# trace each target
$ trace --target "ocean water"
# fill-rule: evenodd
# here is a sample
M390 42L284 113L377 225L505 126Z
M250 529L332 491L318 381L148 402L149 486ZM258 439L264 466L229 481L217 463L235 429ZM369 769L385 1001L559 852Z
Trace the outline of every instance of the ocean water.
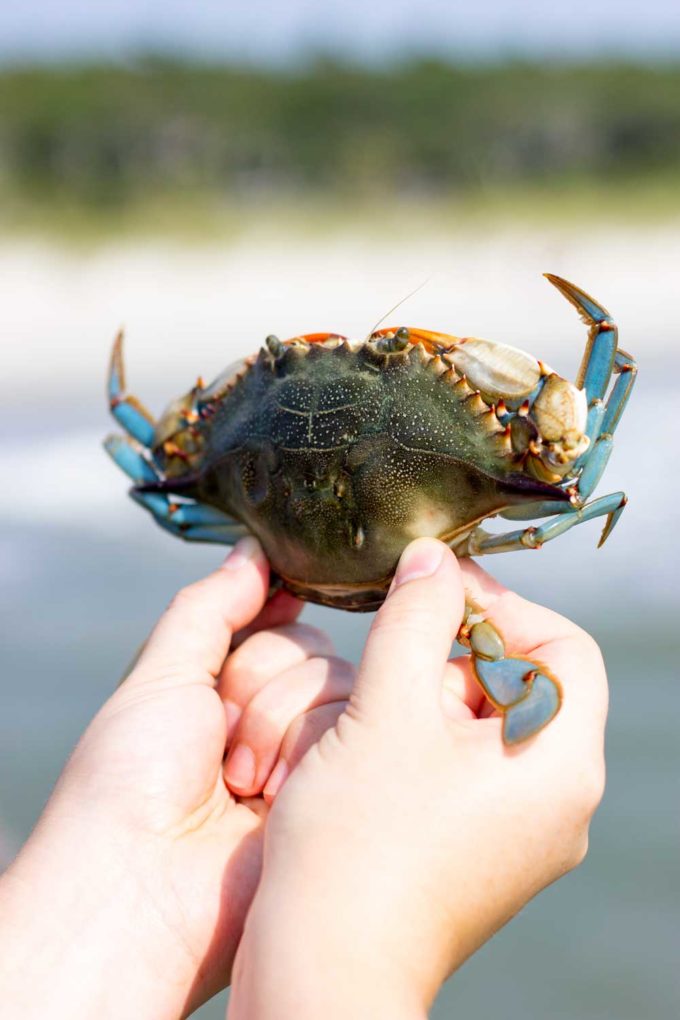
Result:
M659 269L669 288L665 294L645 261L650 250L680 256L680 235L668 230L657 235L574 238L545 234L523 241L508 278L500 273L511 254L506 236L464 249L463 241L437 249L465 284L452 297L470 333L477 303L483 327L475 332L516 343L548 358L560 370L573 373L584 339L583 327L554 294L539 297L538 268L564 272L604 298L622 324L622 345L640 358L640 378L599 493L625 488L631 502L605 548L596 552L597 523L577 529L537 553L491 557L484 564L509 585L575 619L601 641L611 683L607 792L592 828L591 848L584 866L539 897L444 987L432 1015L566 1020L671 1020L680 1008L680 757L679 612L677 529L680 494L674 438L678 401L680 310L674 303L667 261ZM106 459L98 444L110 427L103 404L103 375L109 336L124 316L135 333L133 389L156 408L207 369L216 371L244 347L238 336L344 326L343 322L306 314L293 325L292 303L313 269L310 249L286 247L283 270L273 241L265 251L196 251L115 250L88 256L27 247L0 253L8 288L0 334L4 380L0 568L0 859L9 860L30 830L78 734L115 685L135 650L175 589L212 568L221 551L177 542L158 529L125 497L126 481ZM327 264L316 269L322 296L341 284L345 293L370 264L362 243L345 239L327 252ZM340 653L357 660L371 619L307 606L304 618L330 629ZM438 283L431 303L436 312L405 314L403 319L457 330ZM373 293L362 278L349 317L355 322L375 322ZM407 275L387 250L374 285L386 299L390 264L398 293ZM266 329L262 307L251 304L256 271L268 296ZM237 265L243 286L220 291L221 272ZM219 998L198 1013L203 1020L223 1016L224 1002ZM501 297L491 306L482 306L482 284ZM215 287L215 310L206 302L206 288ZM195 330L199 351L185 341Z

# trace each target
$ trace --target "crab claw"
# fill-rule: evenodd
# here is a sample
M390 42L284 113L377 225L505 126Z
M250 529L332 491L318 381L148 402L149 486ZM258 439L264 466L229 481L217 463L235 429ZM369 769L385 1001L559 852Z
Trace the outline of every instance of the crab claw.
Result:
M128 434L146 447L150 447L153 443L155 431L155 420L151 414L138 399L125 393L125 376L123 356L123 330L117 333L112 350L107 386L110 409L114 417Z
M580 288L558 276L548 273L543 274L577 310L581 318L589 327L588 340L576 380L577 387L585 390L589 407L597 400L601 400L606 392L614 367L618 338L618 331L608 311Z
M475 675L487 698L503 715L503 740L506 745L513 745L525 740L537 733L557 714L561 705L561 689L557 681L541 666L529 660L515 657L490 660L479 658L473 655L472 661Z
M579 312L583 321L588 325L596 323L603 323L612 324L611 316L608 311L579 287L554 274L544 273L544 277L556 287L562 294Z
M503 724L503 740L506 745L512 746L531 737L545 727L558 712L561 704L561 693L555 682L543 673L537 672L530 682L528 693L524 699L509 708L504 715Z

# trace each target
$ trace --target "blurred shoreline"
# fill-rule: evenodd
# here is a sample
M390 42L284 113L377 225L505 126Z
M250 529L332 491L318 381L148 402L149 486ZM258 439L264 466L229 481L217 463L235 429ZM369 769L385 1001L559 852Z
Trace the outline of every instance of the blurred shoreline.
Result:
M673 380L680 354L674 339L680 324L675 298L680 257L680 225L591 224L587 227L521 224L449 231L445 223L433 232L373 233L364 222L345 222L342 229L321 239L290 230L253 232L234 240L209 240L194 244L152 236L72 247L50 240L0 237L0 272L4 293L0 327L0 381L8 430L28 436L37 429L33 415L12 416L10 408L31 406L45 426L48 408L60 416L53 429L78 427L104 406L101 398L110 346L118 327L125 326L129 385L158 412L170 397L186 390L198 373L211 379L229 363L254 349L271 331L283 337L324 329L362 337L388 309L425 283L389 317L397 322L502 341L530 350L561 373L573 376L585 343L585 332L573 311L540 275L549 270L576 282L606 305L621 327L622 345L638 353L643 374L654 367L664 384Z
M647 231L680 227L680 190L678 174L660 174L645 178L546 182L542 184L510 183L492 184L446 195L364 195L336 195L326 192L268 192L243 198L211 192L185 193L159 192L126 202L121 206L90 206L63 198L9 194L0 203L0 243L61 245L66 251L80 251L120 244L174 243L197 248L289 237L323 242L357 234L395 243L463 234L471 236L515 230L558 231L570 236L601 230L626 228Z

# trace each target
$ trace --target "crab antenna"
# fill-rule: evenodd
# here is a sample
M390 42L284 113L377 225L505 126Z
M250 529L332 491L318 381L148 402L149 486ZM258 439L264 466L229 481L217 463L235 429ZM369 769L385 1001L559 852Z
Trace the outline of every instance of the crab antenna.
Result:
M383 314L370 330L366 338L367 341L387 317L398 308L426 286L432 280L433 276L429 276L385 313Z

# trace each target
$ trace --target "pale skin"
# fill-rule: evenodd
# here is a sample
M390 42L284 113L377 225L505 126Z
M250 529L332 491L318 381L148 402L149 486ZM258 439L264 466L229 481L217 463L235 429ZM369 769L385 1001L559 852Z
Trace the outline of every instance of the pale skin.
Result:
M20 1016L179 1018L227 983L237 949L230 1018L423 1017L443 980L544 886L575 866L586 852L588 824L602 793L606 680L597 646L573 624L519 598L433 540L421 539L406 550L391 594L374 621L357 678L321 632L294 622L299 606L285 595L266 606L267 565L257 544L247 539L218 572L179 594L154 631L130 676L101 710L77 746L30 841L0 883L0 997ZM503 632L509 652L529 655L550 667L565 685L564 709L547 729L522 748L503 749L499 721L485 705L465 660L446 662L462 617L464 585Z
M307 754L281 791L267 825L263 873L237 957L229 1019L424 1017L443 980L541 889L578 864L586 853L589 821L602 795L604 781L603 736L607 703L606 678L596 644L573 624L512 594L469 561L459 565L445 546L425 538L411 545L400 562L394 587L372 626L348 709ZM526 746L508 750L501 743L501 721L486 710L466 659L447 663L450 646L462 619L464 586L505 634L507 650L549 665L565 686L564 707L555 721Z
M332 656L331 640L316 628L294 623L302 604L283 594L265 606L269 584L268 565L256 541L245 539L217 572L180 592L159 622L130 675L104 705L77 745L31 838L0 882L0 1000L3 1013L22 1018L175 1018L186 1015L227 984L244 919L260 875L263 826L269 809L261 796L238 802L223 779L223 761L229 728L233 747L244 735L257 762L259 778L233 786L240 792L258 794L279 754L293 740L300 754L338 717L351 688L354 672L349 664ZM235 705L244 709L234 726Z

